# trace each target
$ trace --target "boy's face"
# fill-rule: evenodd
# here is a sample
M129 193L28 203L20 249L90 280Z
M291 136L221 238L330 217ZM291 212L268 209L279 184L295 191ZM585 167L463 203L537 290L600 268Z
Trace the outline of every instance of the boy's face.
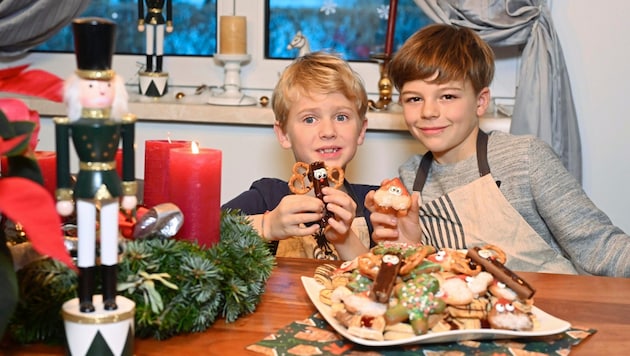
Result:
M403 114L410 133L420 141L428 150L432 151L436 160L441 163L454 163L467 158L476 152L476 139L479 126L479 117L485 113L490 97L489 88L484 88L478 95L474 91L471 83L462 81L453 81L441 84L432 83L422 80L414 80L404 84L401 90L400 100L403 108Z
M346 164L351 161L355 154L358 146L363 143L367 126L367 120L361 120L354 103L349 100L343 95L339 93L326 94L310 93L310 95L301 95L292 104L287 117L286 126L284 130L277 123L273 126L282 148L292 148L296 161L309 164L316 161L324 161L327 166L345 168Z

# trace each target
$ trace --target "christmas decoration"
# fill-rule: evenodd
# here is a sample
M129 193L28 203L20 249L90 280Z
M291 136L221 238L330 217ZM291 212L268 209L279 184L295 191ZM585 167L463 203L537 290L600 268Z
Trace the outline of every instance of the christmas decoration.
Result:
M63 80L59 77L49 72L38 69L28 69L29 64L25 64L0 70L0 92L9 92L24 95L40 97L56 102L62 102L62 96Z
M51 256L72 266L72 261L63 244L63 236L59 227L61 222L59 217L56 213L53 199L43 186L43 178L34 153L39 123L39 115L35 112L28 110L27 106L18 99L0 99L0 157L6 158L7 175L0 177L0 226L4 226L10 221L17 227L24 232L32 244L32 248L43 255ZM7 237L3 228L0 232L0 289L0 337L4 335L6 326L18 300L18 289L12 255L7 244Z
M265 241L259 236L246 217L236 210L228 210L221 213L221 241L207 249L191 242L149 237L124 243L119 265L118 284L119 294L136 302L135 325L135 337L164 340L178 334L203 331L210 327L218 318L224 318L226 323L233 322L241 316L255 311L275 263ZM76 295L76 274L62 264L50 259L42 259L28 265L18 272L18 283L20 287L20 301L6 333L17 343L62 343L64 339L62 323L59 311L63 302Z

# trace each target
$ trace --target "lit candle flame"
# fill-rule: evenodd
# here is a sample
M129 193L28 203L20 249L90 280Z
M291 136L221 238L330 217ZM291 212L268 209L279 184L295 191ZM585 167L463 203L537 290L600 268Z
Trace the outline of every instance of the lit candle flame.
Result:
M191 144L191 150L193 154L198 154L199 152L199 147L197 142L195 141L194 140Z

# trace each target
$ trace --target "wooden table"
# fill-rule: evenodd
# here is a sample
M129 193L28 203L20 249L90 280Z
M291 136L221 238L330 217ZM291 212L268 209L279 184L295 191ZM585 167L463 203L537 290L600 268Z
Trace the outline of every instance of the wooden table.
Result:
M219 320L210 328L204 332L178 336L162 341L151 339L137 339L135 345L135 355L193 355L200 354L209 355L258 354L245 350L245 347L258 341L296 320L305 319L316 311L302 287L300 276L312 276L318 262L314 260L278 258L276 267L268 283L261 303L253 314L240 318L232 324L226 324L223 320ZM630 349L630 279L618 278L530 273L520 273L537 291L535 298L535 305L554 316L569 321L573 326L597 329L596 333L571 350L571 355L626 355ZM1 355L58 355L64 352L63 348L40 345L29 345L0 350Z

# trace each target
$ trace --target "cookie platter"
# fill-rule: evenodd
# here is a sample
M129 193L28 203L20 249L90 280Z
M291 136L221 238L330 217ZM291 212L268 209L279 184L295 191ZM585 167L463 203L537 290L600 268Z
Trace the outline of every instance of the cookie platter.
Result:
M400 345L454 342L466 340L491 340L534 337L540 336L551 335L563 332L569 329L571 325L566 321L553 316L534 306L532 308L532 312L537 319L538 323L535 329L527 331L518 331L488 328L455 330L423 334L403 339L378 341L361 338L349 333L346 327L344 326L333 316L331 307L320 301L319 295L324 286L311 277L302 276L301 281L311 301L318 311L331 326L334 330L347 339L357 344L373 347L382 347Z

